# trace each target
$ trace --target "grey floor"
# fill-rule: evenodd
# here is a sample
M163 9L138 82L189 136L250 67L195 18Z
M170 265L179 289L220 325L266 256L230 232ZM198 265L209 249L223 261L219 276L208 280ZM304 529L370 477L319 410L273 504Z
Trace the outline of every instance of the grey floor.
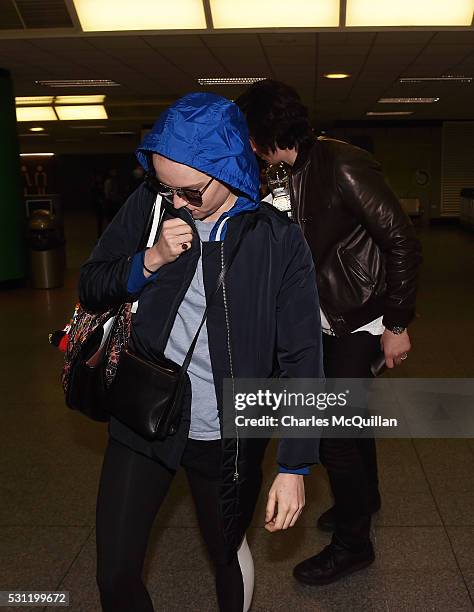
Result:
M0 590L69 590L72 611L100 611L95 579L95 501L106 437L106 425L91 422L65 408L59 381L61 355L47 345L47 333L65 323L75 301L76 269L94 242L94 220L77 214L67 217L68 257L71 268L64 289L48 291L22 289L0 293L1 364L0 391L2 406L0 489ZM318 551L329 539L315 528L316 516L331 504L328 482L323 469L317 467L307 482L307 508L295 529L272 535L263 529L264 494L261 498L249 536L256 567L256 588L252 611L290 610L340 612L373 611L461 611L474 610L474 440L384 440L378 442L383 507L373 523L377 560L370 568L330 586L320 588L302 587L290 575L293 564ZM455 228L433 228L422 231L425 254L419 301L419 317L412 328L413 353L396 375L410 377L474 377L474 283L473 236ZM157 611L216 611L212 574L199 536L184 477L178 475L166 504L156 521L146 564L146 580ZM274 470L273 447L266 457L267 488Z

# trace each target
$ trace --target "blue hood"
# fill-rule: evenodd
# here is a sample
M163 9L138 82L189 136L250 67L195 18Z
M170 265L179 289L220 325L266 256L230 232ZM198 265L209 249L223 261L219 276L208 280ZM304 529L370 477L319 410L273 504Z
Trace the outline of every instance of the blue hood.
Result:
M175 161L189 166L216 178L242 193L231 210L223 214L216 224L211 235L211 240L215 240L217 229L223 219L231 217L241 212L258 209L259 203L259 172L256 160L250 146L248 129L244 118L239 108L226 98L213 94L203 93L191 93L181 98L167 109L159 118L136 151L137 159L146 171L150 170L146 152L157 153ZM219 233L219 237L224 237L224 233Z

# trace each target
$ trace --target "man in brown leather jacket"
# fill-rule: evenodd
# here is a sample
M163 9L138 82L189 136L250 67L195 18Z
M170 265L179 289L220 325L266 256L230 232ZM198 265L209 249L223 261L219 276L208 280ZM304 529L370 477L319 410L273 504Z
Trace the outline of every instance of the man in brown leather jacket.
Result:
M411 347L407 326L414 317L418 269L421 262L420 246L411 223L384 179L379 165L369 153L347 143L327 138L314 138L307 111L294 89L277 81L265 80L254 84L236 101L246 115L254 152L268 163L284 162L290 166L290 190L293 218L301 225L315 261L322 319L325 374L327 378L368 378L374 375L372 365L384 357L387 367L392 368L406 359ZM373 562L374 553L370 538L370 518L380 507L375 440L371 439L323 439L321 443L321 460L328 472L335 504L319 518L318 525L322 530L334 532L331 544L318 554L295 566L294 576L303 583L315 585L328 584Z

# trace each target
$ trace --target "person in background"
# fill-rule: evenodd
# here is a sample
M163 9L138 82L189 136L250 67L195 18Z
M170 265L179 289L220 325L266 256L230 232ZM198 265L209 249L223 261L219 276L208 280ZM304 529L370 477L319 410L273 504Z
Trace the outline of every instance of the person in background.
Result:
M259 174L244 118L235 103L214 94L194 93L180 99L161 115L138 149L137 158L150 175L115 216L80 272L79 293L81 304L90 312L99 312L117 303L140 301L132 319L129 349L147 360L166 358L182 364L219 277L235 248L239 248L219 291L213 298L188 369L189 380L178 430L163 440L148 441L111 416L109 438L102 469L97 502L97 580L104 612L150 612L154 607L141 575L151 527L177 470L184 466L194 500L200 528L215 569L218 606L221 612L248 611L253 591L253 561L244 535L254 512L262 478L261 465L267 439L223 438L223 379L228 378L269 378L277 369L282 377L317 378L322 376L321 332L317 291L312 257L299 226L267 205L259 205ZM304 475L318 459L317 439L281 439L278 452L278 472L268 495L265 526L270 533L294 526L304 506ZM134 254L157 195L164 206L164 219L151 247Z
M323 331L324 372L327 378L371 378L373 365L382 358L390 369L407 358L411 347L407 326L414 317L418 270L421 260L420 246L411 223L402 210L399 202L384 180L380 166L368 152L346 143L325 137L315 138L306 109L296 91L286 84L272 80L264 80L254 84L236 100L247 118L253 151L269 164L284 162L290 166L290 195L293 218L301 225L315 261ZM374 562L374 552L370 537L371 515L380 509L375 439L334 439L322 438L320 451L321 461L327 469L335 504L319 518L318 525L322 530L334 532L331 543L319 553L296 566L294 576L303 583L315 585L327 584Z
M109 172L107 177L104 182L105 216L107 223L110 223L117 213L123 203L123 199L118 178L118 172L116 168L112 168Z

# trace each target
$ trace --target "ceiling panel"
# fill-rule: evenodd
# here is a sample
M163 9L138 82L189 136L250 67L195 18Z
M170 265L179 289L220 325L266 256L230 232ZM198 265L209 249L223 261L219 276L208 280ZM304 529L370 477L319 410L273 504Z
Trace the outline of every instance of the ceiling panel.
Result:
M205 47L199 35L188 34L190 35L173 35L142 36L142 39L152 46L160 49L163 48L176 48L174 47L182 48L187 47L185 48Z
M248 33L236 34L218 33L216 34L204 34L200 36L201 39L208 47L215 48L229 47L234 48L251 48L260 47L259 35L255 34L246 34Z
M213 49L218 57L220 62L226 69L229 75L234 77L243 76L271 76L271 69L260 47L253 49L246 48L242 49L234 47L221 47Z
M205 46L193 48L192 53L192 62L190 58L189 50L183 47L170 49L166 48L161 48L160 53L170 62L187 74L192 75L197 78L201 76L205 77L208 76L221 75L226 72L225 68L218 60Z
M108 37L90 37L87 39L90 46L106 51L110 51L132 49L147 49L149 46L145 40L138 36L110 36Z
M423 31L385 32L232 33L140 36L116 35L49 38L44 31L42 36L25 39L0 39L0 66L12 70L17 95L38 95L51 93L52 89L36 86L33 80L43 78L109 78L121 83L121 87L102 89L110 102L120 104L121 111L114 112L124 122L127 109L135 114L133 120L140 129L140 116L149 118L150 112L147 101L151 99L171 99L192 90L213 91L234 99L246 86L205 87L197 85L196 78L203 76L267 76L281 79L296 87L309 107L311 113L323 121L338 119L366 119L365 111L380 108L376 101L383 96L441 96L440 104L426 106L416 105L414 118L474 118L474 85L436 84L400 85L399 76L434 76L449 72L474 76L474 31L442 32ZM322 78L323 74L332 71L346 71L353 76L345 81L332 81ZM88 90L60 90L60 93L101 93Z
M342 46L348 46L346 45L369 47L376 35L374 32L332 32L330 33L319 33L318 38L321 45Z
M313 33L268 33L268 34L259 34L262 44L266 47L281 47L283 44L287 49L296 46L315 46L316 42L316 35Z

